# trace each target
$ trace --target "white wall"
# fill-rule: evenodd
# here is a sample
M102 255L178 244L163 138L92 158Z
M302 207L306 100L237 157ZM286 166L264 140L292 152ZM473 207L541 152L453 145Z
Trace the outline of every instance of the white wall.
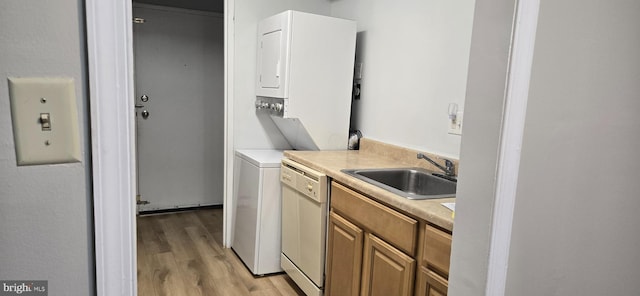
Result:
M90 162L88 140L87 98L83 1L69 0L35 1L5 0L0 3L0 114L0 279L31 280L49 280L49 295L94 295L94 284L93 243L90 194ZM7 82L8 76L60 76L73 77L75 81L84 159L82 163L17 167L16 163Z
M505 295L636 295L640 288L640 235L638 231L640 206L638 177L640 170L637 154L640 149L640 119L635 115L640 108L639 94L640 60L637 53L640 48L639 20L640 4L634 1L594 1L561 0L541 2L539 16L515 207ZM477 0L470 64L468 93L465 106L467 130L461 146L461 168L448 295L484 295L486 286L489 248L500 124L506 66L514 1Z
M449 283L449 296L483 295L486 287L488 261L493 210L496 187L497 166L500 144L506 82L512 31L513 16L516 0L476 0L469 66L467 93L465 102L464 135L461 145L460 163L456 203L456 215L454 228Z
M258 22L267 17L289 9L326 15L330 15L330 3L325 0L298 1L294 0L272 0L268 1L250 0L235 0L234 43L234 62L233 109L234 149L290 149L289 145L270 118L266 115L257 115L255 111L255 89L257 26Z
M541 2L528 105L513 227L506 295L638 295L640 288L640 198L640 163L638 155L640 148L640 56L640 1L555 0Z
M331 3L331 15L338 17L356 20L358 25L357 61L363 63L363 75L361 87L361 99L353 104L352 128L360 129L366 137L389 143L458 158L461 137L447 134L448 120L447 110L449 103L457 103L462 110L465 97L468 62L474 6L474 0L451 1L421 0L336 0Z
M352 126L363 131L365 136L373 139L457 158L459 154L460 136L448 135L447 106L452 102L463 108L465 94L474 0L465 0L461 2L432 1L350 0L282 1L258 1L236 0L235 4L234 99L234 148L291 148L268 117L255 115L254 99L256 27L259 20L287 9L292 9L356 20L358 24L358 46L356 59L363 62L362 99L354 104Z

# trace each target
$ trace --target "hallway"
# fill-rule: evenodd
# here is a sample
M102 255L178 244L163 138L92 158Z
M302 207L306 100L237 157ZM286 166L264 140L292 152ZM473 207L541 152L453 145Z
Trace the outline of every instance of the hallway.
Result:
M138 275L138 296L170 295L304 295L286 274L254 278L233 251L222 247L222 209L205 209L201 210L137 217Z

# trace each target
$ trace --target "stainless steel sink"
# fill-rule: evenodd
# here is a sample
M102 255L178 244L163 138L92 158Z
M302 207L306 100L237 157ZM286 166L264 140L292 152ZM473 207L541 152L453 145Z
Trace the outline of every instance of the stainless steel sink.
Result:
M346 169L341 171L361 180L389 191L408 199L432 199L454 197L456 192L456 183L455 179L419 168L398 168L386 169Z

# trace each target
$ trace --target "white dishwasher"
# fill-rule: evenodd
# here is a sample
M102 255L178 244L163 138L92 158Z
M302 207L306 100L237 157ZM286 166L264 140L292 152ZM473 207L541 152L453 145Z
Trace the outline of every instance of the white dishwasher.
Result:
M297 285L308 295L322 295L324 279L326 226L328 191L328 179L326 175L285 158L282 162L281 172L282 194L282 243L281 266Z

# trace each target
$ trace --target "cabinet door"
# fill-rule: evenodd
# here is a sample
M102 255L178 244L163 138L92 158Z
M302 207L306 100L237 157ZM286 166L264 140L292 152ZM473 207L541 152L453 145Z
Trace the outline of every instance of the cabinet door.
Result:
M283 35L281 30L270 32L266 32L260 36L258 53L260 61L258 68L259 74L258 81L260 88L267 88L276 89L280 87L281 57L283 49L281 47Z
M364 254L362 272L362 295L377 295L384 296L389 295L408 296L412 294L414 281L415 265L415 260L374 235L367 232L364 242Z
M290 40L289 35L291 20L291 12L287 11L265 19L259 22L258 27L258 36L256 68L257 72L256 81L256 96L283 98L288 97L287 88L287 74L289 55Z
M443 278L439 275L432 271L424 267L420 267L417 277L418 283L416 287L416 296L446 296L448 288L448 282Z
M363 231L359 228L334 212L330 212L327 258L327 276L325 290L326 295L350 295L357 296L359 292L361 273L361 268L363 244Z

